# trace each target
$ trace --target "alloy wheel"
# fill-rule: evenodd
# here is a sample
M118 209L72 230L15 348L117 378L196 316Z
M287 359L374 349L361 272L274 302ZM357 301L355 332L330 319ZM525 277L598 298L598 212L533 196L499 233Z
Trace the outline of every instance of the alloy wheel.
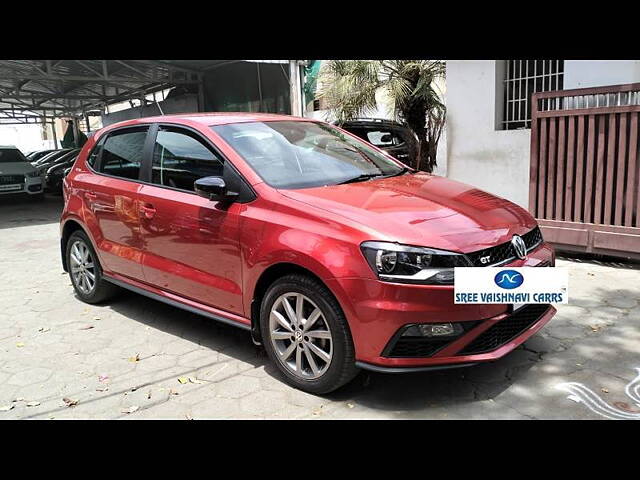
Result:
M73 277L75 286L85 295L89 295L94 290L96 283L96 273L94 260L88 246L82 240L76 240L72 245L70 252L70 264L71 274Z
M307 297L301 293L289 292L278 297L271 308L269 319L269 328L270 340L280 363L291 373L300 378L307 380L315 379L323 375L330 366L333 353L333 344L331 331L328 323L319 307Z

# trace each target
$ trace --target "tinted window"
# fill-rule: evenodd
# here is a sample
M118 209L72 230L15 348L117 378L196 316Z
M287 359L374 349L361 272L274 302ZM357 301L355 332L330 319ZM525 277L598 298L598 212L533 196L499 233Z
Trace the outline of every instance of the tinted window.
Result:
M191 133L178 129L163 129L158 132L153 154L152 173L152 183L192 191L194 190L194 183L197 179L208 176L223 176L223 160L211 151L204 143Z
M19 150L15 149L0 149L0 163L26 162L28 160L24 156Z
M277 188L302 188L343 183L402 173L402 167L384 154L328 125L314 122L290 121L276 121L272 122L253 122L222 125L211 127L219 134L236 150L267 183Z
M100 168L100 172L115 176L132 179L138 179L147 129L126 130L109 135L104 144Z
M390 131L368 131L367 134L367 140L374 145L380 147L388 147L400 145L402 141L396 134Z

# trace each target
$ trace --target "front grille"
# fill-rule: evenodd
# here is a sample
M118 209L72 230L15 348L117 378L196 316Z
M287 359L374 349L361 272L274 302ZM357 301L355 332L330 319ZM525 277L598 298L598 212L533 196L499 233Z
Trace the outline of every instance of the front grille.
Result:
M26 178L22 175L0 175L0 185L19 184L24 183L25 179Z
M514 249L510 241L493 247L466 254L467 257L471 262L473 266L489 266L504 263L517 257ZM530 251L542 242L542 235L538 226L522 236L528 252ZM480 259L488 256L490 257L489 263L483 264Z
M402 332L410 326L408 325L397 332L383 352L383 356L388 357L429 357L452 342L460 337L442 339L422 337L412 337L402 336ZM465 333L469 331L481 321L467 321L460 323Z
M547 312L550 307L548 304L533 304L523 307L510 316L500 321L485 331L459 352L458 355L467 355L484 353L492 351L505 344L519 335L535 323Z

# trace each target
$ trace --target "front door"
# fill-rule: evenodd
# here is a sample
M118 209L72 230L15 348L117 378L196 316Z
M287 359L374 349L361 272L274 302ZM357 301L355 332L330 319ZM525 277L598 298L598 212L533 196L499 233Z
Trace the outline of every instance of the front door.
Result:
M142 233L145 246L145 252L143 268L146 282L164 290L178 294L204 304L230 312L242 315L241 268L239 241L239 226L242 203L226 204L205 199L194 193L194 181L205 176L223 176L224 161L199 135L189 130L175 127L159 127L153 151L150 184L144 184L139 191Z

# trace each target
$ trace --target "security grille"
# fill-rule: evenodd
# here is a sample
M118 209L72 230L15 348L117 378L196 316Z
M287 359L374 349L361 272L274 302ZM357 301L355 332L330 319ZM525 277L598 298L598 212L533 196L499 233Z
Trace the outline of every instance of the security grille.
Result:
M559 90L563 88L564 60L506 60L506 67L504 107L502 127L507 130L531 128L531 97L533 93Z

